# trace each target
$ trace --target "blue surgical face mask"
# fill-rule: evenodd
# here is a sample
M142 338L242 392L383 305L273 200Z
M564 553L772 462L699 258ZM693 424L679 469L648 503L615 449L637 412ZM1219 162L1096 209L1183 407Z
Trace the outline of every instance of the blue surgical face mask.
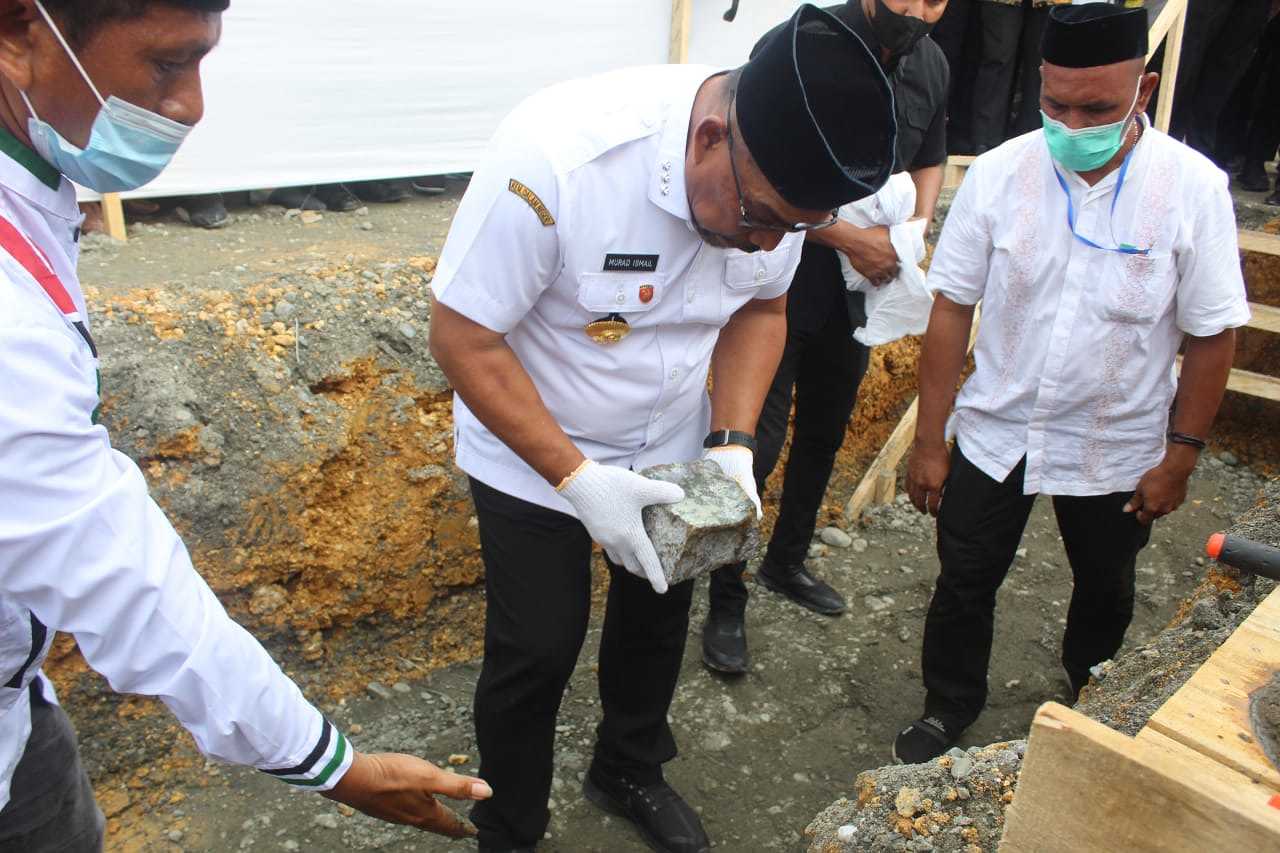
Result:
M1100 168L1113 158L1120 149L1140 91L1139 86L1129 112L1122 120L1105 125L1073 129L1041 112L1045 138L1053 159L1068 169L1078 172L1085 172Z
M101 105L92 127L88 144L82 149L70 143L50 125L39 118L25 92L20 93L32 115L28 120L28 134L37 153L69 179L94 191L105 193L133 190L153 180L168 164L190 131L191 126L177 122L113 96L104 100L41 3L37 0L36 5L81 75Z

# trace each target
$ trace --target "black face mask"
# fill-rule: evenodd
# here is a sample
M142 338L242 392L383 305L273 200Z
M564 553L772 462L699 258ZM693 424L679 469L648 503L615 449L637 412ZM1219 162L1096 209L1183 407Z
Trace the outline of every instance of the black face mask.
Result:
M872 30L882 46L889 51L892 56L899 57L910 53L918 42L929 34L933 26L920 19L896 13L889 9L882 0L876 0L875 16L869 22Z

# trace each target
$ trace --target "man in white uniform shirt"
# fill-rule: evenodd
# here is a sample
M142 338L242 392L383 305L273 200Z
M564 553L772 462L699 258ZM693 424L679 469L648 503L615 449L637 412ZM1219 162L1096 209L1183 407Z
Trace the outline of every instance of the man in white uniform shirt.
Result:
M58 630L73 634L87 662L120 691L157 696L170 708L208 756L259 768L301 789L320 792L374 816L456 836L472 831L431 794L477 799L490 793L482 781L447 773L411 755L362 755L311 705L256 641L230 618L194 569L181 540L154 501L136 464L115 450L94 416L99 403L97 357L76 272L80 219L72 180L104 193L136 188L158 174L203 112L199 65L219 39L224 0L6 0L0 3L0 853L87 852L103 848L103 818L77 754L74 732L40 667Z
M937 295L920 362L920 419L908 467L908 490L917 508L937 515L941 571L926 620L922 668L927 693L924 714L896 737L893 755L906 763L920 763L946 751L985 705L995 603L1037 493L1051 495L1074 580L1061 657L1074 699L1093 666L1116 654L1133 615L1135 559L1148 540L1151 522L1179 507L1225 389L1234 347L1234 329L1249 320L1227 179L1208 159L1152 128L1143 114L1159 76L1145 73L1147 11L1090 4L1053 9L1043 42L1042 129L1010 141L974 161L950 211L928 276ZM973 373L955 398L955 414L946 418L963 364L974 304L983 302ZM1174 356L1186 344L1179 377Z
M432 351L456 390L456 462L470 475L486 569L487 606L484 662L476 692L475 713L482 774L493 783L496 797L472 811L482 850L531 850L547 828L556 714L584 638L589 613L591 540L603 545L612 572L599 658L602 719L584 789L591 801L634 822L654 850L702 851L710 844L695 812L663 780L662 765L677 752L667 718L683 655L693 581L669 589L641 520L642 506L680 500L681 489L633 473L650 465L696 459L704 450L758 502L752 471L755 422L784 344L786 290L801 253L801 231L831 224L835 208L882 185L893 163L894 121L888 83L864 44L839 19L804 5L771 43L736 73L689 65L632 69L554 86L524 101L501 125L458 210L433 283Z

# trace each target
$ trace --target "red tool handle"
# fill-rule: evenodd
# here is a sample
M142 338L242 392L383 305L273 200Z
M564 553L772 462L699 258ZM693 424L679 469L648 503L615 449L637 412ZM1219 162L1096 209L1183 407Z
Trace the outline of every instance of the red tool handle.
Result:
M1211 558L1242 571L1280 581L1280 549L1237 536L1231 536L1224 533L1216 533L1211 535L1206 546L1206 552Z

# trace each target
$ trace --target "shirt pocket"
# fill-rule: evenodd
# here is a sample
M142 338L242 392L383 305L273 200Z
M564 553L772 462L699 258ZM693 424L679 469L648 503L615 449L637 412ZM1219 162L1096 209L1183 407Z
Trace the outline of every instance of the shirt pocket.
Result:
M1109 261L1107 281L1112 283L1105 289L1101 303L1101 314L1104 320L1116 323L1146 326L1152 325L1167 311L1176 280L1171 256L1167 254L1131 255L1115 254Z
M665 273L623 273L593 272L579 274L577 301L580 307L595 318L613 313L626 316L641 314L651 311L662 299L667 287Z

